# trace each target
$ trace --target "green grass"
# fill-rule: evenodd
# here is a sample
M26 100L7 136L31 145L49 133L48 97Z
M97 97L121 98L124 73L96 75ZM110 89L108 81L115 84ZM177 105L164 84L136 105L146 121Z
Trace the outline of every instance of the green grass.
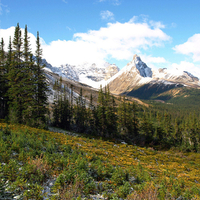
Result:
M95 195L100 194L109 199L113 199L124 198L133 199L134 196L146 194L152 190L157 199L172 199L181 196L187 199L200 199L200 153L184 153L177 151L156 151L152 148L143 148L136 146L121 143L114 140L110 141L96 138L88 137L81 134L78 136L72 136L62 133L58 133L17 125L8 125L0 122L0 198L11 199L17 196L20 199L42 199L46 195L41 191L50 179L53 184L51 188L51 194L48 199L80 199L85 195L89 200L91 195Z

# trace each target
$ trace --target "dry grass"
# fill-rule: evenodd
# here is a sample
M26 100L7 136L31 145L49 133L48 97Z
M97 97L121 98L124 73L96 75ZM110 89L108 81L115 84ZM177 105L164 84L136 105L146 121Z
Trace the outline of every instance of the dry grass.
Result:
M77 181L74 185L72 183L70 184L65 188L61 191L60 191L59 195L59 199L62 200L72 200L72 198L78 198L81 194L82 189L83 191L83 182L81 182Z
M136 191L127 197L127 200L158 200L158 193L156 188L154 189L150 187L150 188L147 189L142 191L141 193L137 193Z
M28 162L29 164L34 166L34 170L37 171L39 170L42 174L45 174L50 172L51 168L52 167L48 165L47 161L42 158L43 157L42 153L39 158L37 155L36 159L32 160L29 160Z

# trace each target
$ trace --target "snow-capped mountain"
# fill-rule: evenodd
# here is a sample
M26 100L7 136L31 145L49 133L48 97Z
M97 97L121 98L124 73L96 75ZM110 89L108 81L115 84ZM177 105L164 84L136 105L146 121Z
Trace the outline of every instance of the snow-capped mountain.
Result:
M185 71L181 71L177 69L175 70L168 70L165 68L163 69L153 70L146 65L141 59L138 55L134 55L132 61L128 63L125 67L116 74L107 82L109 85L111 92L115 93L116 94L128 94L132 91L137 89L145 84L155 88L159 86L162 86L163 90L179 86L200 87L200 83L198 78L194 76L190 73Z
M45 64L45 69L54 73L58 74L58 75L71 80L86 84L95 88L98 88L101 84L104 85L105 81L112 77L114 75L119 71L119 68L114 64L110 64L107 62L106 62L103 64L98 64L92 63L94 64L85 63L81 65L77 65L77 66L66 64L67 65L62 65L58 67L54 67L52 66L44 60L43 59L43 64Z
M128 63L124 68L119 71L119 69L116 65L112 65L108 63L104 63L103 65L97 64L92 64L86 63L77 66L73 66L68 64L57 67L53 67L43 59L43 63L46 65L45 70L63 77L64 78L69 81L69 80L74 82L74 84L78 83L85 84L94 88L99 88L101 84L102 86L109 85L110 91L114 94L124 94L140 98L149 98L149 96L157 96L164 92L170 91L171 89L176 88L184 87L200 88L200 83L198 78L193 75L189 72L176 69L172 70L169 70L165 68L161 69L153 70L144 63L138 55L134 55L133 60Z

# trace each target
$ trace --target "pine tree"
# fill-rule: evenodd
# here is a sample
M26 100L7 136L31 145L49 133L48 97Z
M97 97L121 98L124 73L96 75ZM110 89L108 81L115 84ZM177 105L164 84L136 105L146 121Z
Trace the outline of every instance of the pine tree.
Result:
M105 98L102 88L102 86L101 86L99 91L98 98L97 114L98 119L97 124L98 125L97 128L100 133L101 136L105 136L106 132L106 121L105 106Z
M86 113L86 110L85 101L83 97L82 90L82 89L81 87L79 97L77 98L76 105L74 108L74 117L76 126L76 130L79 132L84 132L85 130Z
M139 122L137 114L137 107L134 101L132 104L132 113L133 125L132 123L133 129L133 134L134 136L138 136L139 130Z
M23 111L22 113L23 119L22 123L30 126L34 126L35 125L34 114L34 106L36 102L35 101L35 93L34 74L33 65L34 67L33 57L31 53L30 47L30 43L28 35L27 26L25 26L24 38L23 41L24 41L23 46L23 51L22 53L24 60L22 65L23 67L22 71L23 75Z
M91 134L96 135L96 117L97 119L96 115L96 111L95 107L93 103L93 97L91 92L90 99L89 108L87 113L88 119L88 129L87 131Z
M124 95L122 102L121 101L118 107L118 132L123 135L128 135L127 122L127 105L125 101L125 97Z
M65 130L70 130L71 128L71 124L72 116L70 110L70 105L69 101L67 97L66 89L64 86L63 97L63 108L61 114L62 112L61 120L61 124L62 128L67 129Z
M106 132L108 136L116 136L117 134L117 127L116 125L117 119L115 105L114 97L110 94L109 86L108 85L106 89L105 87L105 109L106 125Z
M45 115L47 112L47 107L46 109L47 103L47 96L48 86L46 82L46 80L43 69L44 67L44 65L42 65L42 52L39 35L39 32L37 32L36 49L35 55L36 59L35 72L34 70L35 83L36 87L35 96L36 100L35 111L35 118L37 126L44 126L45 124Z
M25 26L24 39L24 44L23 42L24 46L24 49L23 54L25 63L28 63L26 62L30 61L30 56L31 52L30 47L30 42L29 41L30 37L28 35L27 25Z
M8 79L9 81L9 86L8 93L10 102L11 102L9 106L9 117L11 122L18 123L22 123L23 119L22 113L24 108L23 107L23 100L24 102L23 95L24 91L23 76L24 76L23 69L23 65L21 60L22 50L21 52L22 44L21 31L18 23L15 29L15 32L13 42L13 50L14 48L13 55L13 59L10 64L9 69Z
M6 95L7 91L7 72L6 57L4 49L4 41L2 37L0 45L0 119L6 117L8 110L8 103Z
M22 41L21 30L19 26L19 22L15 28L15 30L13 42L14 53L15 59L18 61L16 62L20 62L22 54L22 48L21 50L22 46Z

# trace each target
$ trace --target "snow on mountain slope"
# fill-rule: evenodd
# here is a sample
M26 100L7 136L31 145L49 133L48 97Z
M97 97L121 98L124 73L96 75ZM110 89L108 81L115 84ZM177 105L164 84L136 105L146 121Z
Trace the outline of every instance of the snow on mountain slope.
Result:
M95 88L99 88L101 84L102 85L105 85L107 79L108 79L118 72L119 70L119 68L114 64L112 64L112 65L106 62L103 65L99 64L94 64L96 63L91 64L87 63L83 63L82 65L73 66L68 64L59 66L60 67L54 67L52 66L44 60L43 59L43 64L45 64L45 69L57 74L60 76L79 82L86 84Z
M156 70L153 70L146 65L141 59L138 55L134 55L133 60L128 63L124 68L119 71L119 69L115 64L111 65L107 62L103 64L97 64L93 63L93 64L86 63L77 66L73 66L68 64L57 67L52 66L43 59L43 63L46 65L46 69L61 76L69 79L75 81L86 84L94 88L99 88L101 84L102 86L109 85L110 91L116 94L120 94L130 92L135 88L140 87L145 84L152 84L150 85L156 84L169 85L174 84L172 85L181 84L187 86L195 86L200 87L199 79L188 72L179 70L178 69L170 70L165 68Z
M177 84L180 84L190 86L196 86L200 87L200 83L198 78L194 76L190 73L185 71L177 70L179 69L171 70L167 70L165 67L164 69L152 70L143 62L142 61L138 55L134 55L132 61L130 62L121 70L110 79L106 82L108 83L111 91L112 92L116 94L121 94L126 93L131 91L135 88L139 87L142 85L151 83L151 85L155 84L170 85L174 85L175 88Z

